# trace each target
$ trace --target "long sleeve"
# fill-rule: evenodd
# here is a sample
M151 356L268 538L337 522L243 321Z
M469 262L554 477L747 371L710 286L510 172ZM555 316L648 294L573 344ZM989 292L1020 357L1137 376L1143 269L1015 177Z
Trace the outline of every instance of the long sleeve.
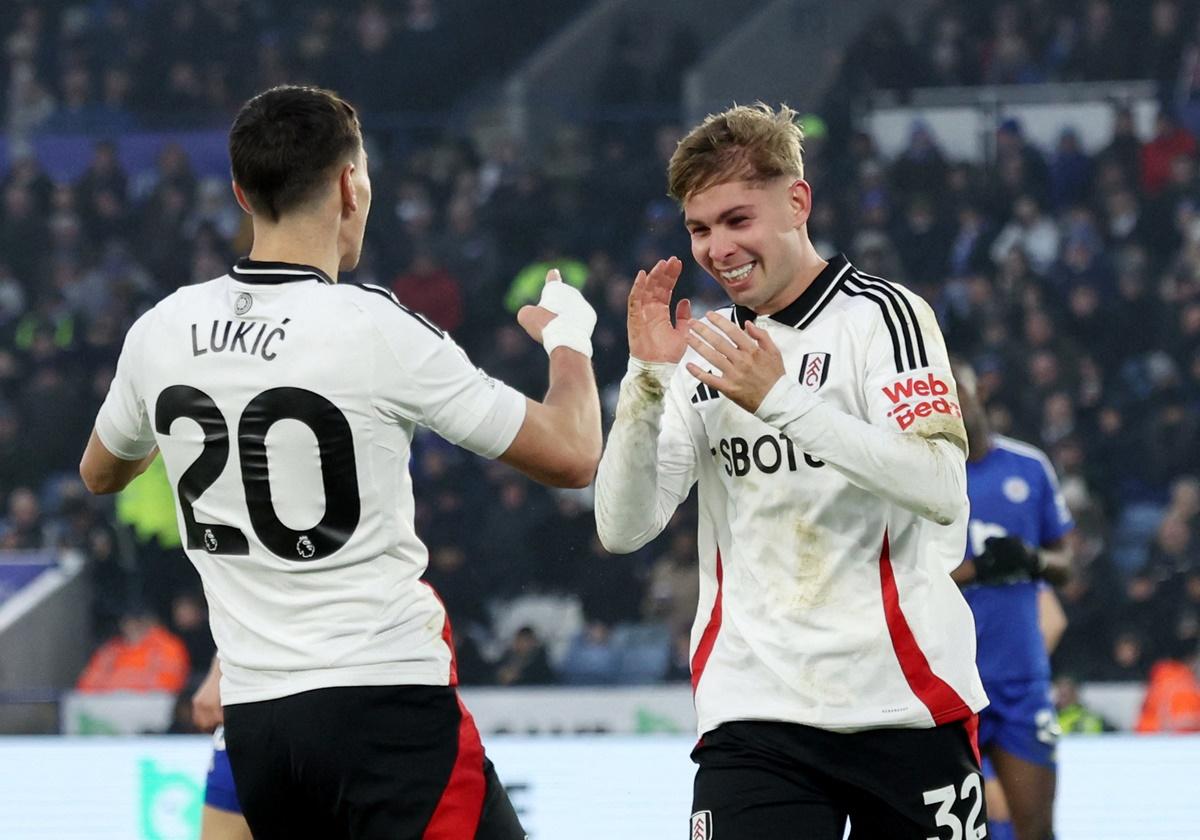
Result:
M695 448L685 417L672 396L670 385L676 366L669 364L650 364L631 359L627 373L621 383L615 419L599 467L596 481L595 514L598 534L603 545L609 552L621 554L635 551L661 533L677 507L686 496L695 480L696 468Z
M800 449L834 467L856 485L898 504L922 517L944 525L952 522L963 513L966 493L965 452L953 439L919 433L897 432L876 426L842 411L803 389L799 382L784 376L776 383L756 412L758 417L786 434Z
M951 524L967 510L965 470L967 439L945 345L934 314L923 299L896 288L903 296L908 320L899 322L897 331L887 319L878 322L866 345L862 399L866 419L845 412L824 401L789 376L778 381L756 411L758 417L786 434L799 448L834 467L856 485L941 525Z

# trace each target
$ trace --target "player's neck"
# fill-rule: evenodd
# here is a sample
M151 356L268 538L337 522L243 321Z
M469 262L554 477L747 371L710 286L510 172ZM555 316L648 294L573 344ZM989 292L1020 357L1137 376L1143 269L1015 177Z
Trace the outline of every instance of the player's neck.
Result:
M336 282L340 261L336 231L330 232L326 226L307 224L302 219L284 224L255 226L253 243L249 256L252 260L289 263L312 266L320 269Z
M754 310L760 315L770 315L783 309L798 299L814 282L828 264L817 252L809 240L805 236L801 256L792 282L776 296L762 307Z

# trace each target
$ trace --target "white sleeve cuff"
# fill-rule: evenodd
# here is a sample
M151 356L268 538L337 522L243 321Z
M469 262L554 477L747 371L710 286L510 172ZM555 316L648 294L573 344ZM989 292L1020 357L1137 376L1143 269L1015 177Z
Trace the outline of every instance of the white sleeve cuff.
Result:
M801 387L800 383L785 374L778 379L764 398L754 415L766 423L782 430L783 426L805 415L821 402L815 395Z
M647 362L630 355L627 367L627 374L648 373L665 389L674 374L678 363L662 362Z
M102 408L95 422L95 431L100 441L110 453L121 460L130 461L139 461L149 455L156 444L155 438L143 439L132 438L118 430L116 425Z
M513 442L525 419L527 404L525 396L508 385L497 381L496 386L498 392L490 408L473 430L458 444L485 458L494 459L506 452Z

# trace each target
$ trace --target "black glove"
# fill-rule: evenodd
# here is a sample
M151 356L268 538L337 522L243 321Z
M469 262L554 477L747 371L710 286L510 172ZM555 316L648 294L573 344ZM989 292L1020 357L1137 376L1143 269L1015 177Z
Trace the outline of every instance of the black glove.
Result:
M982 584L1030 580L1039 576L1043 570L1041 560L1037 552L1017 537L992 537L985 540L985 550L974 559L976 581Z

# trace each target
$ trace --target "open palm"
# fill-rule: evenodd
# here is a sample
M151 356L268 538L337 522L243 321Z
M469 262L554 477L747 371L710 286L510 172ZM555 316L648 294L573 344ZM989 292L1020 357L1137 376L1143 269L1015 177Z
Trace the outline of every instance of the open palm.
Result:
M677 304L675 325L671 321L670 304L672 292L680 276L683 264L678 258L661 259L650 271L639 271L629 296L628 307L628 335L631 356L646 362L679 362L687 348L691 312L690 301L683 299Z

